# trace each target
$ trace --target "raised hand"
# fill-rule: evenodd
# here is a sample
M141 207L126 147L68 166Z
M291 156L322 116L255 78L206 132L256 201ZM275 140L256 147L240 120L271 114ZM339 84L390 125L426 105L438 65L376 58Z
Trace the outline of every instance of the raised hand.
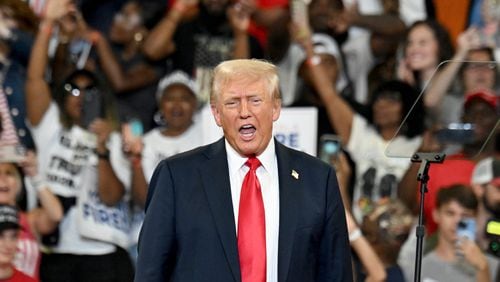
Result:
M237 3L228 8L227 13L230 24L233 29L236 33L246 33L249 27L250 23L250 14L239 4Z
M140 156L144 147L143 144L141 137L137 136L133 134L129 123L123 123L121 129L123 147L123 151L127 154L132 157L135 156Z
M0 38L9 38L11 35L11 30L17 26L15 19L5 11L3 10L5 9L0 8Z
M38 164L37 160L36 155L32 150L28 150L26 154L25 159L19 163L23 170L26 175L26 176L31 177L36 176L38 173Z
M469 50L475 49L480 47L482 43L480 31L475 27L469 27L468 29L460 34L457 39L457 53L462 53L464 58Z
M103 120L105 119L98 118L94 120L93 120L90 125L89 127L89 131L93 133L97 136L97 150L100 151L105 151L106 149L106 143L112 131L112 128L108 121Z
M408 65L407 59L406 58L402 58L399 62L398 64L397 71L398 78L406 82L411 85L415 85L416 84L415 77L412 72Z
M437 131L442 128L441 126L437 125L429 129L424 132L422 138L422 142L420 147L418 151L421 152L441 152L443 149L443 145L437 140L436 135Z
M343 11L340 16L342 22L346 29L353 25L357 20L360 16L358 5L356 2L355 2L350 5L345 7Z
M245 12L249 15L251 16L252 15L258 10L256 0L239 0L235 5L239 6L243 12Z
M358 7L358 3L352 3L349 7L345 7L341 12L335 12L331 17L328 23L329 27L333 29L337 33L342 33L346 32L360 16Z
M458 242L456 247L458 252L463 255L466 260L479 271L483 271L488 268L488 262L486 257L479 247L475 242L464 237L465 238L460 238Z
M68 14L70 12L75 10L76 9L72 1L70 0L48 0L46 6L44 16L45 19L55 21L60 19L64 16Z
M177 0L173 5L171 9L180 13L182 17L187 17L189 13L190 14L194 7L195 8L196 8L199 2L198 0Z

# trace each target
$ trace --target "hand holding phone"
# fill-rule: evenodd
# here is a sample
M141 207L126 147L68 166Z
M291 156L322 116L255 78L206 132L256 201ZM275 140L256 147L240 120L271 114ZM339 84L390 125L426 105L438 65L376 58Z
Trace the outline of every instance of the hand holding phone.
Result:
M129 120L128 124L130 128L131 133L133 137L140 137L143 135L144 131L142 123L139 119L136 118Z
M435 134L436 139L442 144L465 144L473 142L475 138L474 124L468 123L451 123L443 128L436 131Z
M124 151L133 155L137 155L141 154L143 148L141 139L143 134L143 127L142 122L138 119L134 118L125 123L122 126L122 135L124 146Z
M82 128L88 129L91 123L95 120L99 118L104 118L105 115L104 102L102 95L95 86L91 86L93 87L79 91L85 91L82 112Z
M341 150L341 144L340 139L337 135L329 134L325 134L320 137L320 150L319 154L320 159L329 164L331 164L337 159L339 154Z

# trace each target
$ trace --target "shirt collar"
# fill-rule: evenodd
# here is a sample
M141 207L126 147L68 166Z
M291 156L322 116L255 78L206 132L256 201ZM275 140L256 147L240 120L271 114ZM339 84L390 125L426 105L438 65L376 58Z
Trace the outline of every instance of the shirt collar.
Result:
M272 165L275 159L275 149L274 138L271 138L265 150L260 155L256 156L259 160L266 171L270 173L273 166ZM239 155L226 139L225 140L226 150L228 158L229 164L238 164L237 169L239 169L244 165L248 158L244 156Z

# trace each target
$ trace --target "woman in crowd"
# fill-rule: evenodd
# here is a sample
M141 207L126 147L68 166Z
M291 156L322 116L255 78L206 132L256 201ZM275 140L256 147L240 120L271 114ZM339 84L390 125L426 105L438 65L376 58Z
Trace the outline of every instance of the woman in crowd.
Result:
M308 67L306 78L311 81L321 98L326 108L331 123L345 148L356 165L355 179L352 204L354 217L359 221L374 208L379 200L385 198L395 198L397 194L397 184L410 163L408 159L386 157L386 147L390 145L392 155L411 155L419 147L421 140L419 136L423 129L423 109L421 103L415 103L417 94L412 87L402 81L391 81L381 84L371 97L369 120L356 113L346 101L340 96L332 85L328 76L319 64L315 64L313 59L315 55L311 41L306 39L302 43L306 51L307 57L306 63ZM412 115L405 119L411 108Z
M166 76L160 81L156 95L159 111L163 125L150 131L141 139L133 135L133 129L125 127L123 133L126 147L131 155L132 163L132 197L135 208L133 226L132 241L137 243L139 231L144 217L144 205L146 200L148 185L154 170L160 161L175 154L190 150L203 144L202 129L194 119L197 110L199 106L196 95L196 84L188 75L181 71L176 71ZM136 258L136 244L131 247L131 257Z
M48 61L47 51L52 30L60 18L75 11L73 4L68 0L58 1L50 0L47 5L45 15L35 41L28 68L28 77L26 85L27 117L32 127L33 137L38 148L43 148L39 154L40 164L49 186L61 201L64 211L64 217L55 232L44 241L50 252L44 254L41 269L41 279L47 281L131 281L133 276L131 263L127 253L122 248L128 247L122 236L128 235L128 216L124 199L129 178L126 159L122 153L121 138L114 130L116 122L109 99L110 94L104 90L96 76L88 70L80 70L73 72L51 90L44 76Z
M445 28L437 22L433 20L424 20L415 22L408 28L406 41L404 47L404 56L400 62L399 71L399 78L420 90L424 87L427 82L431 79L438 65L442 62L451 58L453 50L449 35Z
M425 92L424 97L431 97L427 99L429 114L442 126L454 122L459 122L462 114L462 106L464 102L464 97L468 94L480 90L493 91L497 88L498 74L497 68L492 48L481 45L477 31L473 29L470 29L459 35L457 51L451 61L444 63L439 70L431 80Z
M439 102L447 92L439 90L434 83L438 81L435 76L441 72L440 64L452 58L453 50L449 34L445 28L435 20L422 20L416 22L408 28L407 37L404 46L404 55L399 63L398 72L398 78L413 86L418 92L425 91L422 97L418 98L423 100L424 105L428 111L428 118L431 118L431 124L436 121L436 117L430 116L432 114L438 115Z

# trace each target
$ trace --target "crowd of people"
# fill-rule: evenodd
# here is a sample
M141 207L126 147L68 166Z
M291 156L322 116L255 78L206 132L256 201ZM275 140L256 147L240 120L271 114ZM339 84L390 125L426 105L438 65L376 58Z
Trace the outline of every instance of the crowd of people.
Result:
M0 5L0 280L19 281L133 281L136 264L139 234L145 218L144 207L152 200L148 188L160 161L206 144L200 112L210 106L220 126L221 113L212 100L214 68L223 62L238 59L260 59L277 66L281 108L312 107L318 112L317 136L311 136L321 151L321 136L331 134L338 136L342 149L329 163L335 169L346 217L355 281L412 281L415 274L416 229L419 213L421 164L409 159L416 152L447 153L443 164L431 164L424 208L425 230L422 276L427 281L500 281L500 233L491 225L500 224L500 136L498 132L500 105L498 60L500 53L500 7L494 0L464 0L462 13L451 20L446 15L454 10L437 1L391 0L273 0L174 0L119 0L106 2L61 0L1 0ZM474 237L462 237L458 231L472 217Z

